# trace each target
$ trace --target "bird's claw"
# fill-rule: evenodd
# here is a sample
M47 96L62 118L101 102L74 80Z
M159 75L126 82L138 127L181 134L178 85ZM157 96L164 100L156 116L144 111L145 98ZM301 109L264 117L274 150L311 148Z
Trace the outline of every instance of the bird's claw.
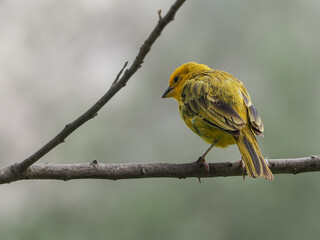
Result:
M197 165L201 167L204 167L207 173L208 176L210 172L210 168L208 163L206 162L204 157L200 156L196 162Z
M242 160L241 158L240 163L242 170L242 174L243 180L245 180L246 172L245 163L243 159Z

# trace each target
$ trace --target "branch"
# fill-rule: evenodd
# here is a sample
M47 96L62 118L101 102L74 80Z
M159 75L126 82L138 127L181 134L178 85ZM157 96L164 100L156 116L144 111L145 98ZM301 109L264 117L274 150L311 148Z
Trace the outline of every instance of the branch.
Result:
M174 163L144 163L122 164L112 164L98 163L95 159L93 162L80 164L51 164L47 163L43 164L37 164L32 166L25 172L16 178L9 181L4 181L0 177L0 184L13 182L14 181L32 179L46 179L63 180L65 181L73 179L105 179L112 180L146 178L189 178L194 177L198 178L213 177L242 176L243 173L241 161L229 162L210 163L210 174L208 175L204 168L198 166L195 162L191 163L182 163L178 164ZM309 172L320 171L320 158L318 155L303 158L283 159L269 159L268 161L271 169L274 174L295 174ZM0 175L6 175L5 169L0 170Z
M63 142L68 136L86 122L96 116L98 112L119 90L125 86L128 81L136 71L140 68L142 64L144 59L150 50L152 45L160 35L163 30L166 26L169 23L173 20L176 13L185 1L186 0L177 0L171 7L168 12L165 16L160 18L157 24L147 39L142 45L139 52L134 61L130 67L124 71L124 73L120 79L119 78L127 63L125 65L116 78L108 91L88 110L74 121L66 125L63 130L47 143L37 151L33 154L21 162L14 164L5 169L10 169L11 175L6 175L8 179L5 180L4 176L0 174L0 182L6 181L10 181L10 178L14 179L15 178L22 174L32 165L58 145ZM3 173L4 168L0 172Z

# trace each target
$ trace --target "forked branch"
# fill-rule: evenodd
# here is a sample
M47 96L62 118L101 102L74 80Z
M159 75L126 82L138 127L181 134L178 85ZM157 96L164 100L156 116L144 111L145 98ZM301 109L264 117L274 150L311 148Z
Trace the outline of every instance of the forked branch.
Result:
M14 179L21 177L18 175L24 175L24 172L41 158L61 143L73 132L85 123L97 115L99 110L122 88L123 88L132 76L141 66L146 56L154 43L168 23L169 23L173 20L176 13L185 1L186 0L176 0L169 10L166 15L160 18L157 24L149 36L142 45L135 59L130 67L124 71L123 75L121 76L122 72L126 66L121 70L108 91L89 109L79 117L72 122L68 124L53 138L36 152L21 162L12 165L6 168L0 170L0 182L9 182Z
M125 164L113 164L99 163L95 160L89 163L75 164L34 164L41 158L61 143L73 132L85 123L97 115L99 110L122 88L123 88L131 77L141 66L145 58L152 46L167 24L173 20L176 13L186 0L177 0L164 17L161 11L158 12L159 20L157 24L147 39L142 45L137 56L130 67L126 70L127 62L124 66L115 79L109 90L89 109L74 121L68 124L52 139L32 155L21 162L9 166L0 170L0 184L29 179L51 179L60 180L83 179L108 179L112 180L142 178L186 178L195 177L199 178L210 177L233 176L242 176L243 170L240 161L232 162L210 163L210 172L209 176L205 170L194 163L183 163L179 164L173 163L147 163ZM320 160L319 156L311 156L306 158L286 159L269 159L270 168L274 174L288 173L295 174L306 172L320 171Z

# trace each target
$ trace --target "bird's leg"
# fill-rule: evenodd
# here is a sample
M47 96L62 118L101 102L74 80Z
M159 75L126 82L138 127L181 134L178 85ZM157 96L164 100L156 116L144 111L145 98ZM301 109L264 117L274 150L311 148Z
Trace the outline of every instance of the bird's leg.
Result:
M196 162L199 166L204 167L207 172L208 176L210 172L210 168L208 164L205 160L205 157L209 152L215 145L218 141L219 140L215 140L204 153L200 156ZM200 179L199 180L200 182Z

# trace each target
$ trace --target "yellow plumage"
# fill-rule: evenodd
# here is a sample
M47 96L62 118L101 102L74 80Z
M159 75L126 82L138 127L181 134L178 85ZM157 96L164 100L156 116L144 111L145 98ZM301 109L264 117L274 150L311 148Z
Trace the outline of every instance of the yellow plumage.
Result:
M180 113L181 117L189 128L207 142L215 146L224 148L233 144L237 144L240 152L245 163L248 175L252 177L263 177L269 180L273 180L273 176L262 155L256 140L255 135L263 135L263 123L257 111L252 104L248 93L242 82L226 72L218 70L214 70L205 65L191 62L182 65L174 71L170 78L168 87L162 97L172 97L178 101ZM207 151L203 156L207 155Z

